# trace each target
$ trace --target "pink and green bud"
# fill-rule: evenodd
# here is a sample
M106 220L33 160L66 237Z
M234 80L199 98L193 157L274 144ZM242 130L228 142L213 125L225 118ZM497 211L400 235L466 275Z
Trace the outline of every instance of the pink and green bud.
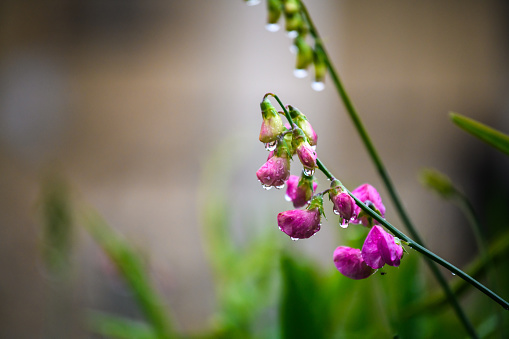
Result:
M336 248L334 252L333 257L334 263L339 272L349 278L357 280L363 279L367 278L375 272L372 268L366 265L359 249L342 246Z
M260 105L261 107L263 120L260 133L259 140L264 143L270 143L276 141L278 138L285 130L282 120L274 106L270 102L268 98L265 98Z
M333 204L333 209L334 213L340 216L341 220L341 226L346 227L351 219L355 216L354 212L355 202L351 196L346 192L343 191L338 180L334 180L331 184L331 188L329 192L329 197Z
M300 177L291 174L287 182L286 200L292 201L295 208L299 208L304 206L309 203L313 195L317 188L317 184L312 177L309 177L304 174Z
M315 147L317 144L317 135L309 122L304 114L300 112L297 108L289 105L288 108L291 117L294 123L303 131L307 138L310 145Z
M403 247L402 247L399 239L395 238L380 226L373 226L365 240L362 250L362 257L368 266L374 269L378 269L382 267L386 264L396 267L400 265L400 260L403 255Z
M294 149L295 149L300 161L305 169L308 173L312 174L314 170L317 166L316 159L317 161L317 155L315 150L311 146L307 140L307 138L304 133L300 128L293 129L293 136L292 145Z
M320 219L323 212L323 198L320 196L314 196L306 210L291 210L279 213L277 217L278 225L281 231L288 235L293 239L304 239L310 237L320 230Z
M366 183L353 190L352 194L356 197L362 202L379 214L382 218L385 217L385 207L382 202L380 195L374 187ZM362 210L359 206L355 205L354 208L354 212L356 216L352 223L361 224L367 227L370 227L378 223L378 222Z

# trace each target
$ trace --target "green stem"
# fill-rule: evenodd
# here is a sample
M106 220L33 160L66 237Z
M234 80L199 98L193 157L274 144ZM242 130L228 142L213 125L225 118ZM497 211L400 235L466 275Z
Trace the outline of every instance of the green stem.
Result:
M305 6L301 1L301 9L309 25L309 31L315 40L317 53L321 53L330 75L350 117L352 120L360 136L386 187L395 207L395 208L404 224L410 233L420 243L424 243L415 228L404 208L392 182L369 136L364 127L360 118L339 78L338 74L334 68L323 45L320 37ZM435 277L444 290L449 300L457 315L465 327L472 337L477 337L475 330L465 314L451 290L446 280L437 267L432 261L426 260L429 267Z
M344 190L353 198L358 206L370 216L388 229L392 234L408 243L408 246L419 252L440 265L446 268L456 275L462 278L484 293L502 306L507 310L509 310L509 303L469 275L447 261L433 253L406 235L384 219L377 213L370 208L361 201L347 189L343 186ZM317 158L317 162L318 168L330 179L335 177L328 171L321 161Z

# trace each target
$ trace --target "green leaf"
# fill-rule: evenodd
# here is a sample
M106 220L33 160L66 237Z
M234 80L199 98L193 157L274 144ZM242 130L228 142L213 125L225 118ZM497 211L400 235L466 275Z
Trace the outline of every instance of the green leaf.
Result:
M483 124L474 120L461 115L456 113L451 112L450 115L451 120L458 126L464 130L485 142L491 146L508 155L509 155L509 136Z
M86 211L83 216L84 225L87 230L116 266L118 270L125 280L132 291L136 300L147 320L152 327L158 338L165 339L177 337L173 331L171 318L162 300L162 298L153 287L148 276L146 268L139 255L132 249L130 245L121 235L116 232L94 211Z
M121 339L158 339L157 335L151 327L146 323L125 318L97 311L92 311L88 316L87 322L94 333L110 338Z

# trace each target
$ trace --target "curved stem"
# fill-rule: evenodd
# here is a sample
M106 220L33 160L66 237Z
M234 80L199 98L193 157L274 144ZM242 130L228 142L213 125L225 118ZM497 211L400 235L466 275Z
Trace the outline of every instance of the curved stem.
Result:
M364 127L360 118L339 78L338 74L334 68L322 43L322 41L313 23L305 5L300 1L301 5L301 9L309 26L309 31L315 40L317 53L321 53L330 75L350 117L352 120L360 136L386 187L396 209L403 223L411 234L419 243L423 242L405 210L388 174L367 132ZM472 337L477 337L475 330L462 309L444 277L441 273L436 265L430 260L426 260L429 267L435 277L444 290L451 304L462 323Z

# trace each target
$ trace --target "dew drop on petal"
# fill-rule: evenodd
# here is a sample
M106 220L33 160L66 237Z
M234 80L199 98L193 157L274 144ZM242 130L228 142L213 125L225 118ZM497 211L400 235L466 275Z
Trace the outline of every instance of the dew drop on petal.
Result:
M313 175L315 171L314 169L304 168L303 171L306 176L313 176Z
M285 194L285 200L289 202L293 201L292 200L292 198L287 194Z
M293 39L297 37L298 35L298 31L294 30L292 31L288 31L287 34L289 38Z
M267 185L263 185L262 183L262 187L266 190L270 190L272 187L273 186Z
M296 241L300 240L298 239L300 238L291 237L291 240Z
M271 142L265 144L265 149L270 152L270 151L274 151L277 145L277 140L275 140Z
M305 78L307 75L308 74L307 70L303 69L295 69L294 72L294 76L298 78Z
M279 31L280 27L280 25L276 23L270 23L265 26L265 27L267 31L271 32L275 32Z
M285 184L283 183L282 185L276 186L275 187L276 189L280 189L284 188Z
M342 220L341 224L340 222L340 227L344 229L348 228L349 224L348 221Z
M311 86L313 90L318 91L323 91L325 87L325 84L323 82L317 81L319 82L316 81L312 82Z
M341 213L339 211L334 208L333 211L333 212L335 215L339 215Z
M246 5L250 6L254 6L260 4L261 1L259 0L247 0L245 1Z

